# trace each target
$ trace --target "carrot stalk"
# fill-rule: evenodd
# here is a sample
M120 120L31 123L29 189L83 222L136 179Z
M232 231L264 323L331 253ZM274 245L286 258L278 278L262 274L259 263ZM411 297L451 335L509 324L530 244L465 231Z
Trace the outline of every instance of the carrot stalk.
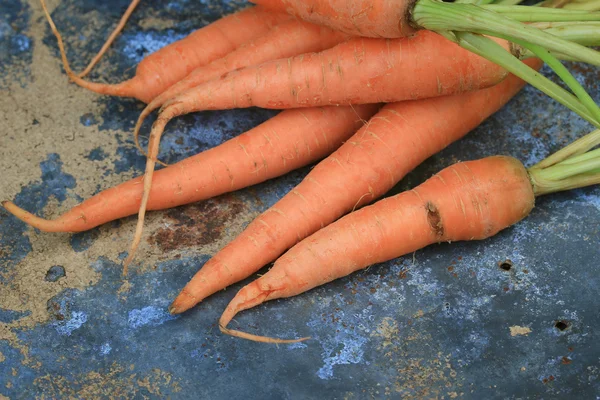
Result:
M248 334L238 331L227 329L227 325L237 313L272 299L294 296L359 270L412 252L435 243L486 239L525 218L534 207L535 197L546 194L600 183L600 151L595 150L547 168L525 168L521 162L511 157L497 156L455 164L443 170L416 188L382 200L344 217L300 242L278 259L270 270L255 281L241 289L227 307L219 322L222 332L233 336L269 343L288 343L308 338L284 340ZM598 141L599 131L595 131L591 135ZM573 145L579 149L581 142Z
M184 77L197 67L222 57L248 41L260 36L277 24L290 19L287 15L270 12L260 7L251 7L225 17L209 25L194 32L185 38L169 45L145 58L138 66L134 77L126 81L116 84L110 84L90 82L81 78L73 72L67 59L63 40L54 23L46 6L45 0L40 0L45 15L53 33L56 37L64 68L70 80L82 87L100 94L128 97L133 97L147 103L170 86ZM205 45L210 42L210 46Z
M524 84L522 80L510 75L506 80L491 88L465 94L389 104L382 108L367 124L335 152L316 166L297 187L257 218L235 239L227 245L203 266L188 283L170 306L170 312L176 314L186 311L210 295L249 276L282 254L285 250L346 213L370 202L386 193L407 173L427 158L463 136L506 103ZM538 69L542 63L533 59L526 61Z
M123 29L131 15L141 0L132 0L130 4L120 20L116 28L112 32L97 54L93 58L85 69L80 73L76 75L80 78L84 77L89 73L102 57Z
M377 104L351 107L334 107L299 109L284 111L255 128L213 148L156 172L147 205L150 210L165 209L206 199L262 182L306 165L330 154L354 133L378 108ZM78 232L87 230L112 220L135 214L138 210L143 193L142 178L138 177L106 190L92 197L53 220L47 220L36 216L7 201L1 203L8 211L23 221L40 230L50 232Z
M186 90L217 78L230 71L276 59L289 57L306 53L322 51L340 43L349 37L345 34L299 20L290 20L277 25L265 34L250 42L241 46L224 57L197 68L180 81L170 87L151 101L142 112L139 117L134 130L134 139L137 147L144 153L138 143L139 130L145 118L152 112L168 100Z

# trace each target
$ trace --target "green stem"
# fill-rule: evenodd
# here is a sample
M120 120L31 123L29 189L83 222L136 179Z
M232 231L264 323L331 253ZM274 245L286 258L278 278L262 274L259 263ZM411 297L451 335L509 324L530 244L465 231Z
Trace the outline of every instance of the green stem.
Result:
M568 9L574 10L578 10L595 11L600 10L600 0L589 0L579 1L575 0L565 5L563 8Z
M566 40L577 43L584 46L600 46L600 23L594 22L589 22L578 24L569 22L567 23L534 23L530 25ZM569 56L560 53L552 52L552 55L561 60L570 61L580 61ZM524 48L520 49L520 58L523 59L532 57L536 57L532 52Z
M590 150L600 142L600 130L596 130L555 153L536 165L528 169L529 176L536 196L587 186L600 183L600 149ZM562 159L559 163L555 161Z
M600 149L596 149L579 155L571 157L561 162L556 164L557 165L565 165L576 164L585 161L591 160L591 159L600 157Z
M547 33L560 37L565 40L577 43L584 46L600 46L600 23L590 22L578 24L576 23L550 23L546 24L542 23L531 24L539 29L543 29Z
M579 139L548 157L535 165L531 168L538 169L547 168L554 165L586 153L587 152L600 144L600 130L596 130L591 133Z
M522 42L521 41L520 45L527 48L535 54L551 68L567 85L579 99L580 101L587 109L596 121L600 122L600 109L596 103L563 64L546 50L538 46Z
M560 180L586 173L592 170L600 168L600 157L596 156L595 158L589 159L578 163L558 164L549 168L540 170L536 174L543 179L548 180Z
M565 55L584 62L595 65L600 65L600 53L579 45L518 22L494 12L472 4L463 4L445 3L435 0L418 0L413 9L413 20L415 24L423 28L438 32L443 31L462 31L483 34L503 38L510 37L541 46L552 52ZM531 8L535 10L544 10L540 8Z
M479 55L499 65L515 75L526 81L576 113L595 126L600 127L600 121L595 119L577 97L550 80L520 61L507 51L500 45L489 38L474 34L465 32L454 32L454 36L446 34L445 36L452 40L452 37L462 47Z
M509 17L513 20L524 22L569 22L600 21L600 13L596 13L582 10L572 10L549 8L543 8L526 6L495 4L481 5L481 8Z

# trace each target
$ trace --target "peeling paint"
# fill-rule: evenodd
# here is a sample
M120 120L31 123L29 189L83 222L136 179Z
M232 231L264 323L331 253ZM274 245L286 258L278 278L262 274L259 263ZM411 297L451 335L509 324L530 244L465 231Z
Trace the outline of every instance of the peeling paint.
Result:
M170 315L164 307L160 308L153 306L148 306L141 309L135 309L130 311L128 317L128 323L131 328L136 329L147 325L154 326L161 325L166 322L178 318L178 317Z

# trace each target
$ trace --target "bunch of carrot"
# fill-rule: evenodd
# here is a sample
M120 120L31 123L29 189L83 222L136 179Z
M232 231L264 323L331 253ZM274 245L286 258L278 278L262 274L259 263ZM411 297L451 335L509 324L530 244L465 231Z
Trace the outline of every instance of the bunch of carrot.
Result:
M82 74L76 75L69 66L62 39L41 0L53 32L57 38L67 76L79 85L99 93L135 97L147 103L134 131L136 141L143 119L160 106L160 112L150 134L146 175L98 194L53 221L44 220L8 202L1 203L7 210L31 225L45 231L80 231L138 212L138 227L123 273L140 243L146 209L162 209L205 199L267 180L325 157L299 185L258 218L216 255L194 276L169 308L172 313L181 313L222 288L246 278L271 261L278 260L268 273L239 292L219 321L223 332L260 341L280 341L229 330L226 326L237 312L274 298L291 296L370 265L439 241L483 239L526 216L533 206L533 196L598 182L598 154L590 151L598 142L597 133L547 164L527 170L512 159L497 157L450 167L415 190L352 212L382 196L418 164L469 132L517 93L526 80L600 127L600 110L557 58L574 59L600 65L598 53L586 47L600 43L599 14L595 12L489 4L444 4L431 0L401 4L389 1L252 1L261 5L232 14L145 58L131 80L115 85L92 83L82 78L106 50L107 44ZM188 112L251 106L286 109L271 120L217 147L154 173L161 136L168 120ZM565 90L537 73L542 61L530 56L540 57L559 74L571 91ZM135 0L107 43L112 41L137 4ZM518 197L521 202L505 201L503 196Z

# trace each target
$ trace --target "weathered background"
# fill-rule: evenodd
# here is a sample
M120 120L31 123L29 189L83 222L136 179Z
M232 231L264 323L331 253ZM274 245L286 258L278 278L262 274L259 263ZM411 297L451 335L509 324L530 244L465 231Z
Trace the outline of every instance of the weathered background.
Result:
M122 281L120 264L136 223L132 217L80 234L42 234L0 211L0 398L155 398L313 398L317 393L328 398L376 398L404 396L418 398L596 398L600 393L600 354L598 326L600 187L543 197L528 219L484 242L437 245L359 273L292 299L272 302L237 317L240 329L263 334L313 337L307 343L278 347L239 340L219 334L216 320L241 283L215 295L184 316L170 317L165 309L184 284L205 261L255 217L302 179L307 168L267 183L201 203L150 214L142 248L128 280ZM0 0L0 199L14 199L17 204L46 217L55 216L98 191L141 174L144 160L133 147L130 131L142 105L136 101L99 96L68 83L60 65L56 44L36 0ZM591 127L529 87L465 139L427 161L401 183L396 190L408 189L454 161L508 153L529 165L588 131ZM128 25L90 79L116 82L132 75L135 66L145 55L240 6L243 2L144 0ZM59 29L63 32L76 71L94 55L130 0L57 0L48 2ZM272 116L276 112L254 109L203 113L182 117L170 124L163 145L163 159L174 161L216 145ZM578 77L599 101L598 70L572 65Z

